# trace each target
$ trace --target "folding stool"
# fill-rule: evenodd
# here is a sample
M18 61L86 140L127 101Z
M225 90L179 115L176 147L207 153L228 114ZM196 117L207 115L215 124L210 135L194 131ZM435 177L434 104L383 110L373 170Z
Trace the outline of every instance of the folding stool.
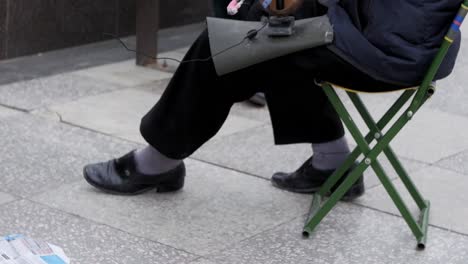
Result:
M328 82L320 83L330 101L358 145L350 155L342 166L336 170L332 176L327 180L318 192L314 194L308 218L303 231L303 236L308 236L366 170L370 167L374 170L383 186L391 198L416 238L418 249L424 249L426 244L430 204L429 200L424 199L396 156L389 144L413 117L421 107L435 92L434 78L454 39L459 33L461 25L468 11L468 0L464 1L442 44L439 51L419 87L406 89L399 98L382 117L377 123L376 123L358 95L359 91L344 88L349 97L368 127L370 132L364 137L360 131L334 89L340 87ZM418 220L413 216L392 182L383 169L377 157L383 152L388 159L419 208L420 214ZM408 107L390 127L384 135L382 131L412 97L412 100ZM361 155L365 156L355 168L348 172L348 171ZM343 178L341 184L330 194L331 189ZM371 149L370 144L374 139L378 141Z

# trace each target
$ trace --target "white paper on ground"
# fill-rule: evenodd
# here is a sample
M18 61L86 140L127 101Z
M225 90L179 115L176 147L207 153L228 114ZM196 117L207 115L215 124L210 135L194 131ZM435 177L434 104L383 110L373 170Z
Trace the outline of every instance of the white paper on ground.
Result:
M5 240L0 240L0 263L4 264L3 263L12 259L14 259L18 257L18 255L12 246Z
M20 235L11 235L6 237L0 238L0 264L70 264L70 261L61 248L57 246L49 244L44 241Z

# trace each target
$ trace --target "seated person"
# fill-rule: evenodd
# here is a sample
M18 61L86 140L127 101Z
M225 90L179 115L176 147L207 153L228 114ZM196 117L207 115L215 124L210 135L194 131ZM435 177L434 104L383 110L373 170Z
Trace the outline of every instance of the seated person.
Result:
M370 92L388 91L420 84L423 77L442 42L451 22L460 6L462 0L404 0L400 1L380 0L335 0L316 2L312 0L305 2L294 16L301 18L327 13L335 31L335 41L330 45L309 49L254 65L223 76L217 76L212 60L200 63L187 63L180 65L159 101L142 119L140 130L148 146L107 162L88 165L84 168L84 177L92 185L104 191L120 194L136 194L156 188L158 192L175 191L183 187L185 174L184 160L217 133L225 121L233 104L247 99L258 92L264 92L269 106L276 144L311 143L314 154L294 173L277 173L272 178L273 184L280 188L296 192L315 192L340 164L341 165L349 153L341 121L321 88L313 84L315 78L332 82L343 86ZM193 44L186 55L185 60L211 57L208 35L205 30ZM460 43L459 33L437 75L437 80L448 76L453 69ZM346 195L349 200L364 193L362 177Z

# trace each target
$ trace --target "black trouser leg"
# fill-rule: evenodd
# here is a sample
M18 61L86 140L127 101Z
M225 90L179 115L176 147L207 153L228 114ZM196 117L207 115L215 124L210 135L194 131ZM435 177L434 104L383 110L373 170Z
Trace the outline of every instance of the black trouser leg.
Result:
M159 101L142 120L140 130L146 141L168 157L180 159L188 156L216 133L221 127L228 115L232 104L237 101L243 101L255 93L254 86L244 85L244 77L237 78L233 75L221 78L217 76L212 60L206 62L186 63L180 65ZM207 58L210 54L207 32L205 30L192 46L183 60Z
M325 47L321 47L301 52L255 65L221 77L217 75L212 61L181 64L159 101L142 120L141 133L148 143L170 158L183 159L191 154L218 132L226 119L233 104L247 99L257 92L265 92L270 110L276 143L281 144L297 143L301 142L320 143L337 139L345 134L340 120L321 88L314 85L314 77L345 85L357 83L364 85L381 85L379 83L343 61ZM206 58L210 56L208 37L205 31L192 46L184 60Z

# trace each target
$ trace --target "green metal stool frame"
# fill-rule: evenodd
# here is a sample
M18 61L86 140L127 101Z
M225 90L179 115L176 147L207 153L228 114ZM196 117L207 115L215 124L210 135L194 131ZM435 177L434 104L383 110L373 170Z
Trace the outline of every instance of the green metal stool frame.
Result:
M454 39L459 32L459 28L468 12L468 0L464 1L433 62L419 87L406 90L377 123L376 123L358 95L358 91L346 90L348 95L370 130L368 134L364 137L343 104L333 87L332 83L325 82L320 84L331 102L358 145L343 164L324 184L318 192L314 194L308 218L303 231L303 236L309 236L323 219L365 171L370 167L374 170L382 184L395 204L417 240L417 248L424 249L426 244L430 206L430 202L424 199L396 156L389 144L420 108L434 93L436 88L433 84L434 78ZM416 203L420 210L419 220L415 219L390 179L384 171L377 158L382 152L386 155L392 166ZM362 153L364 157L358 166L351 171L335 191L330 194L331 190L352 166ZM413 98L409 106L384 135L382 131L411 98ZM369 145L374 139L378 141L372 149Z

